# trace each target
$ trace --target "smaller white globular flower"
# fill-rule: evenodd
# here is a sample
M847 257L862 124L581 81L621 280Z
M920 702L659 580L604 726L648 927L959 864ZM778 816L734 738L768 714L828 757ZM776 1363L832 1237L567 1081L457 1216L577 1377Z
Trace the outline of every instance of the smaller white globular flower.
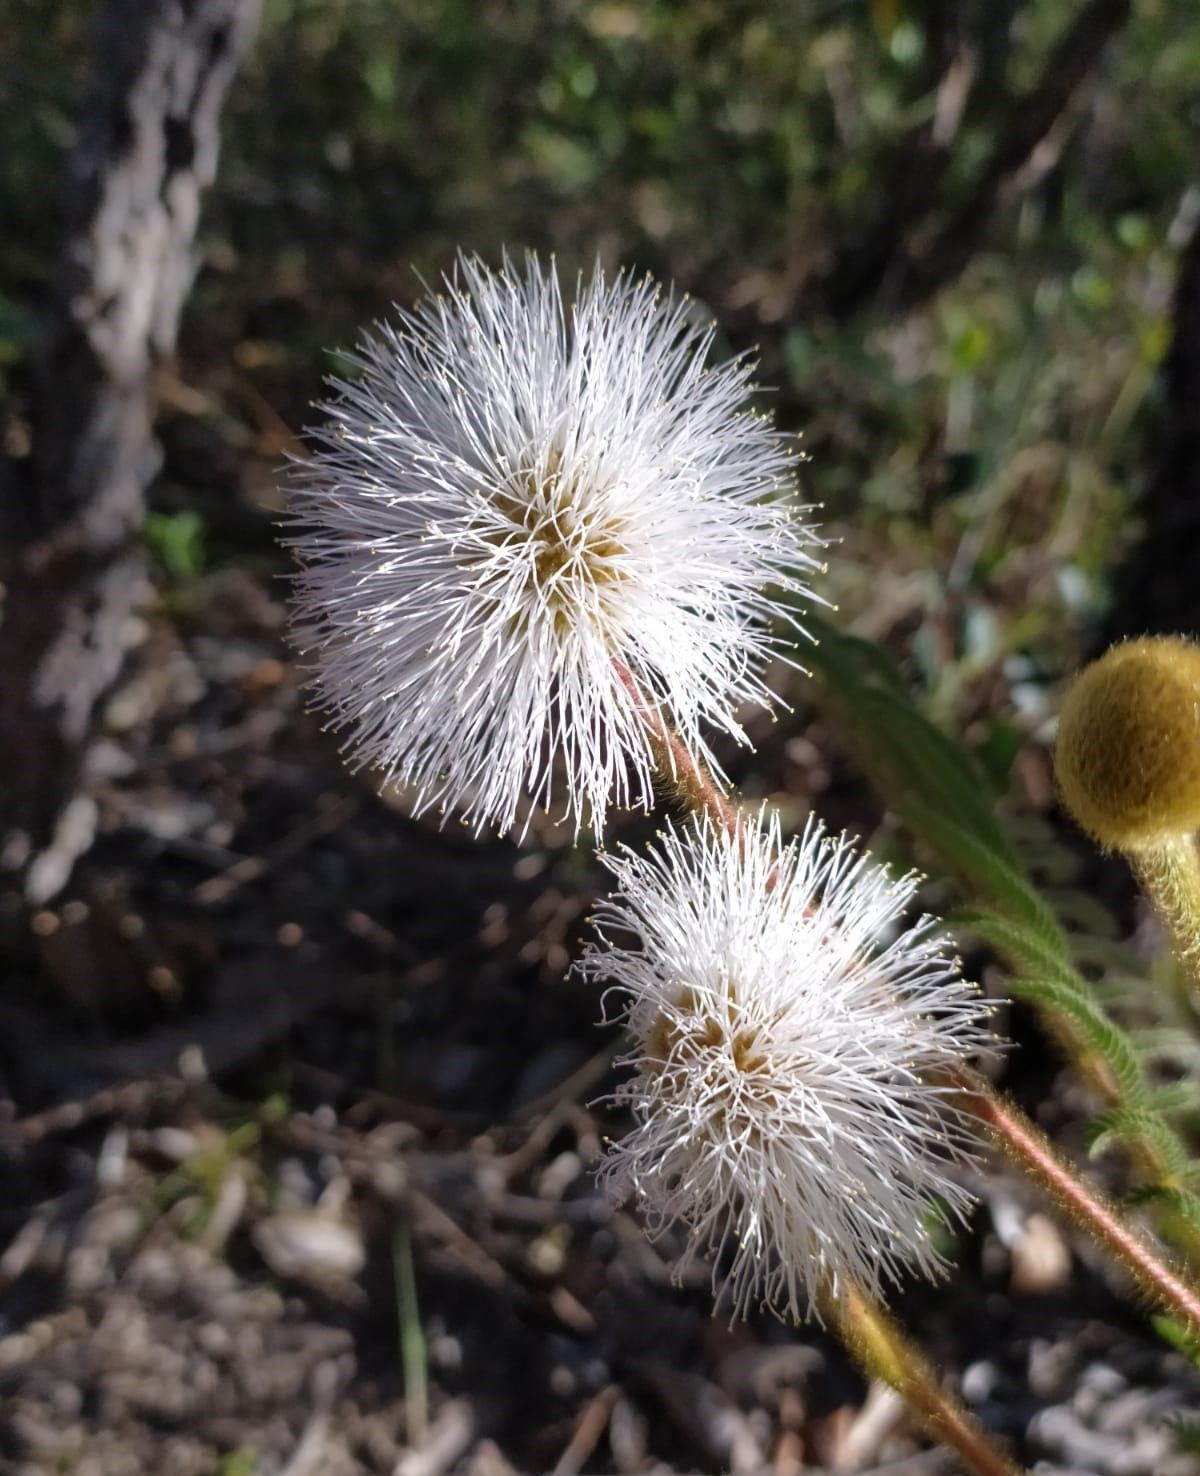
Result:
M745 404L752 388L747 362L708 363L714 333L687 301L663 296L651 282L597 274L566 305L556 273L530 256L523 272L463 258L443 291L364 339L313 437L313 456L293 474L289 542L302 565L296 581L297 643L309 654L315 686L354 759L412 788L415 810L452 807L474 826L514 827L523 795L549 806L557 763L565 773L566 812L602 827L609 802L650 804L654 764L646 712L671 724L689 756L716 768L706 729L746 739L735 715L740 703L770 703L761 670L778 645L769 624L783 610L782 592L802 596L820 539L788 500L794 456L785 439Z
M706 1253L714 1258L714 1291L729 1298L736 1316L758 1303L792 1317L821 1316L821 1300L849 1282L875 1298L909 1266L935 1277L943 1267L931 1230L931 1216L963 1217L972 1201L958 1171L977 1162L977 1127L952 1104L937 1075L997 1046L985 1023L991 1008L958 972L930 918L903 927L917 879L893 877L844 838L833 840L811 821L800 838L784 844L778 818L742 817L732 833L698 821L666 830L645 856L626 849L606 858L620 892L599 905L595 918L604 946L590 945L580 966L588 977L609 983L625 1001L634 1074L615 1095L632 1113L632 1130L609 1148L599 1174L614 1199L638 1198L652 1235L682 1225L688 1241L679 1269Z

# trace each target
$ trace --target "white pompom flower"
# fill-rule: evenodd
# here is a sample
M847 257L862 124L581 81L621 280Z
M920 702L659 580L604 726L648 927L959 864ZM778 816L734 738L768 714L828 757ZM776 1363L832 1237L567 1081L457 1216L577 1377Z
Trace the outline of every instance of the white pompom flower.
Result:
M415 810L453 807L475 828L515 826L524 794L545 807L554 803L556 762L565 773L565 813L602 827L609 802L650 804L653 761L644 708L670 723L691 756L716 768L706 730L746 739L735 713L741 703L770 703L761 668L777 646L769 627L786 593L801 595L820 540L789 498L794 451L746 401L752 387L746 361L709 364L713 333L687 301L662 296L653 283L597 274L565 305L556 273L530 256L523 272L463 258L443 291L365 339L351 359L357 376L335 384L326 424L314 433L314 455L293 473L290 543L298 557L296 640L310 657L319 702L329 708L353 758L412 788Z
M688 1233L680 1271L697 1256L712 1255L714 1290L741 1316L756 1302L792 1318L821 1317L821 1302L848 1282L876 1297L909 1266L935 1277L943 1265L929 1226L939 1213L961 1219L972 1201L959 1172L976 1161L977 1128L951 1105L937 1074L996 1046L986 1026L989 1006L959 974L930 918L902 926L917 881L894 878L844 839L831 840L811 821L800 839L784 844L777 819L743 817L733 834L700 822L668 829L644 857L623 848L607 860L620 892L599 906L595 919L605 946L590 945L580 966L587 976L610 983L626 1002L634 1075L615 1095L632 1111L633 1129L610 1148L599 1172L613 1198L641 1200L652 1235L677 1224Z

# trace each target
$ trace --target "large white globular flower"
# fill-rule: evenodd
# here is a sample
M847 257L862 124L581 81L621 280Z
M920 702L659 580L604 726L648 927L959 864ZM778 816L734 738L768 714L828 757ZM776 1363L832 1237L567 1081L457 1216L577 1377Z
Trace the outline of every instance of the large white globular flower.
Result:
M581 965L586 975L609 982L625 1000L635 1074L616 1094L632 1110L633 1128L609 1150L599 1172L615 1199L639 1198L653 1234L679 1224L688 1232L681 1269L698 1255L714 1255L713 1285L741 1316L756 1302L791 1317L821 1316L821 1301L849 1281L874 1297L908 1265L935 1276L942 1263L929 1227L936 1211L962 1217L971 1201L957 1174L979 1147L971 1121L952 1106L937 1075L996 1045L985 1024L990 1008L961 976L929 919L901 926L917 882L893 878L844 839L832 840L812 821L798 841L784 844L777 819L742 818L732 833L705 822L667 830L644 857L626 850L607 858L620 892L599 906L596 919L605 946L590 945Z
M713 327L698 326L688 301L664 298L651 282L597 275L565 304L556 273L530 256L523 271L461 259L443 291L365 339L352 359L356 377L337 382L310 459L294 472L290 542L298 557L297 640L310 657L319 700L330 709L353 757L412 787L415 809L455 807L473 827L515 825L523 792L542 805L552 804L556 761L563 766L567 814L602 826L608 803L650 803L652 770L646 713L672 724L690 757L713 765L706 728L745 738L734 713L741 703L771 700L760 671L776 644L768 627L785 591L800 595L820 539L788 499L794 453L764 418L746 409L750 369L744 361L709 365Z

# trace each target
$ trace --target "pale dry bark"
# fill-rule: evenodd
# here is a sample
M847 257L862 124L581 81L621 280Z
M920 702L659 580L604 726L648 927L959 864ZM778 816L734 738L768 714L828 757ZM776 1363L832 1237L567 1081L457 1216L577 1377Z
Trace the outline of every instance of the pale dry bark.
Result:
M153 431L156 369L173 354L182 309L196 266L195 235L202 192L216 174L219 112L230 81L255 28L260 0L106 0L99 11L93 86L70 161L66 234L39 359L32 407L33 453L19 464L0 467L3 609L0 625L0 769L10 782L0 786L0 861L34 904L45 901L65 883L74 854L87 845L92 813L76 787L99 703L112 686L128 648L144 580L137 543L147 487L160 462Z

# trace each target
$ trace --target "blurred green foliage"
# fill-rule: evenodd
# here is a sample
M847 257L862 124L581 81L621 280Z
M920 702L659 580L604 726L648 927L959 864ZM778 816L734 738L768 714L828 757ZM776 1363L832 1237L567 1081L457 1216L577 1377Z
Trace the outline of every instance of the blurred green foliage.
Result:
M203 572L205 561L204 523L199 514L190 508L171 514L154 512L146 517L143 529L144 538L163 570L173 579L183 583L196 578Z
M257 1449L252 1446L240 1446L221 1458L217 1476L257 1476L261 1468Z
M948 8L917 0L266 0L261 38L227 105L221 177L205 208L206 267L196 287L184 349L187 374L236 417L250 392L298 430L334 346L449 267L459 245L494 259L503 246L556 251L567 271L601 261L648 269L698 295L720 318L727 350L757 346L778 419L811 453L802 486L838 538L827 589L863 634L902 631L939 715L977 716L998 672L1015 692L1013 716L1036 725L1040 684L1072 657L1082 627L1103 609L1106 579L1152 434L1154 372L1165 348L1174 257L1193 212L1200 70L1200 0L1141 0L1069 113L1075 124L1042 182L1001 212L963 274L912 312L894 312L886 285L834 315L811 289L844 257L888 235L891 203L905 200L905 144L937 109L934 23ZM91 5L82 0L0 0L0 359L0 375L18 385L61 227L54 188L86 87ZM1083 0L964 0L955 14L969 42L971 85L936 194L942 217L971 200L980 168Z

